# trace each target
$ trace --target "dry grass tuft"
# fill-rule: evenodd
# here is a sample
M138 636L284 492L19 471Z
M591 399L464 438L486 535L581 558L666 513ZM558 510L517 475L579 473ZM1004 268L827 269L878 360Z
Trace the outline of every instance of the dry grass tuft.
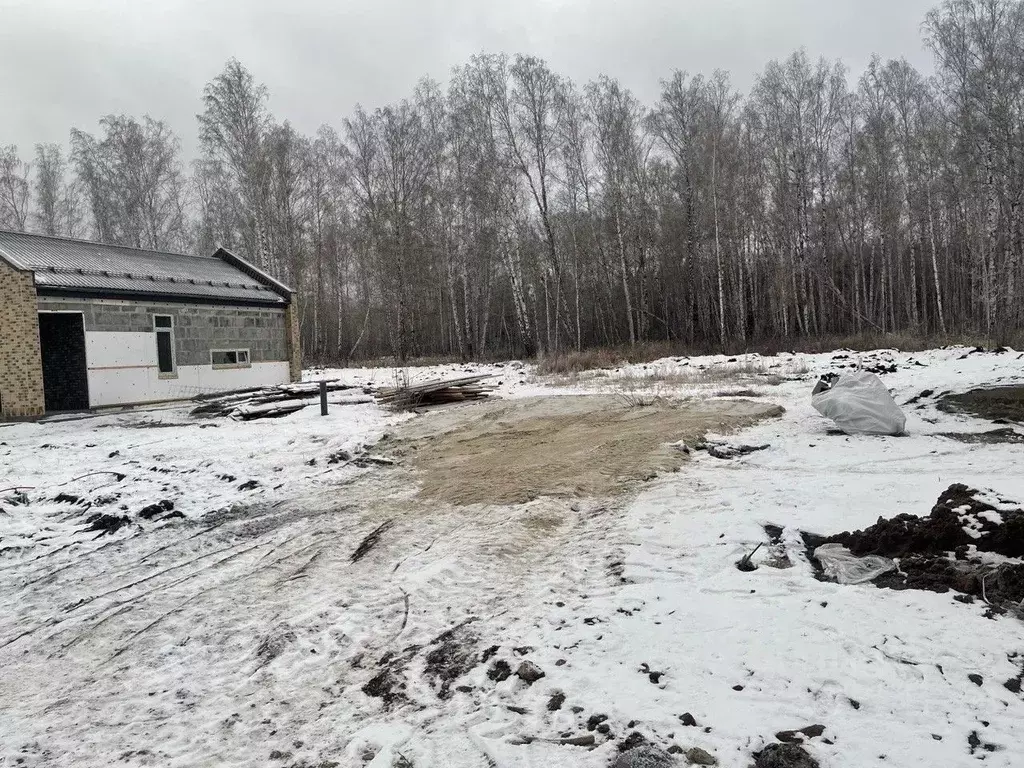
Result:
M640 364L680 354L680 348L665 342L639 343L632 346L596 348L563 353L556 356L540 357L537 362L537 372L542 375L564 375L586 371L615 368L628 364Z
M616 399L623 405L628 408L646 408L662 402L662 398L656 395L652 395L634 392L624 392L616 394Z
M593 370L614 368L621 365L626 361L613 349L593 349L579 352L575 351L556 356L544 357L539 358L537 364L537 372L542 375L563 375Z
M803 376L810 370L801 360L785 360L759 359L732 363L723 363L701 367L695 366L635 367L628 370L578 372L538 378L546 385L560 387L582 387L587 390L604 391L614 395L619 403L628 408L673 407L680 397L719 398L761 398L766 394L763 390Z
M613 375L606 371L591 372L584 377L582 372L565 374L548 379L548 383L558 386L575 386L583 383L614 387L629 393L654 389L693 388L706 388L734 384L739 389L747 388L751 385L766 386L777 386L792 377L806 374L809 370L805 363L795 360L783 365L774 364L769 360L755 360L735 363L722 363L703 367L687 367L660 369L634 369L621 375Z
M714 393L713 397L732 398L754 398L762 396L757 391L747 388L745 389L741 389L721 390Z

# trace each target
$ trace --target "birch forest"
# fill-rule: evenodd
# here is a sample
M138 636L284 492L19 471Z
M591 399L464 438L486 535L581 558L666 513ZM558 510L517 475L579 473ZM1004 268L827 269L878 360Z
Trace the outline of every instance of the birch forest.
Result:
M1024 6L1019 0L948 0L922 20L923 43L934 53L934 70L918 72L904 60L873 60L862 74L802 51L765 65L747 94L738 92L727 73L666 72L656 103L644 104L611 75L576 84L530 55L480 54L452 71L446 83L422 79L400 103L356 110L307 137L269 111L269 92L235 59L205 86L197 126L202 155L186 159L175 127L149 116L105 115L89 130L71 129L68 145L0 146L0 227L153 249L210 253L221 244L292 286L297 293L307 364L380 356L463 358L550 355L586 348L661 342L692 350L742 349L809 338L893 333L936 338L968 333L1008 339L1024 326Z

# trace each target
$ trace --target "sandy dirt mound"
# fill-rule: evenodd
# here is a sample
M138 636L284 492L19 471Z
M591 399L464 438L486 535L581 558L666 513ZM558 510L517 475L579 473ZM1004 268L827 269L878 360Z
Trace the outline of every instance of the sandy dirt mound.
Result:
M659 473L678 469L686 455L669 444L679 441L695 442L708 432L725 433L783 413L779 405L741 400L686 403L657 400L651 405L631 406L620 398L605 396L562 396L503 401L433 413L406 426L393 445L394 452L410 457L419 474L422 496L460 504L517 504L542 496L567 497L598 497L621 492L629 482L648 479Z

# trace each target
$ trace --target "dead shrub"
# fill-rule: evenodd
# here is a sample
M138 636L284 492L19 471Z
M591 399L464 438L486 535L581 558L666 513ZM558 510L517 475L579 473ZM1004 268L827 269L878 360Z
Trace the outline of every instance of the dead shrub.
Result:
M661 401L661 397L634 392L626 392L624 393L618 393L616 397L618 401L628 408L645 408L650 407Z
M616 350L599 348L580 351L574 351L554 356L549 356L538 359L537 372L543 375L564 375L599 369L613 368L617 367L625 362L624 358L619 355Z
M574 350L554 356L540 357L537 363L537 373L543 375L567 375L589 371L614 368L629 364L647 363L664 358L682 354L680 347L667 342L646 342L628 346L592 348L579 351Z
M779 367L766 360L756 359L737 363L723 363L713 364L703 369L693 371L695 382L709 383L751 379L769 377L775 384L785 380L780 374ZM805 363L798 361L791 361L781 373L785 375L804 375L809 369Z

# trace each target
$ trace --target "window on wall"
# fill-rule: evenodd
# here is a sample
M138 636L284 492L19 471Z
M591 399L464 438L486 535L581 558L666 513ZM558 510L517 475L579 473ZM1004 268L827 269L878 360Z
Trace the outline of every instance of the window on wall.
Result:
M173 316L167 315L153 315L154 333L156 337L156 341L158 368L161 377L176 377L176 369L174 337Z
M251 366L249 349L235 349L233 350L211 350L211 361L212 367L216 369L227 368L246 368Z

